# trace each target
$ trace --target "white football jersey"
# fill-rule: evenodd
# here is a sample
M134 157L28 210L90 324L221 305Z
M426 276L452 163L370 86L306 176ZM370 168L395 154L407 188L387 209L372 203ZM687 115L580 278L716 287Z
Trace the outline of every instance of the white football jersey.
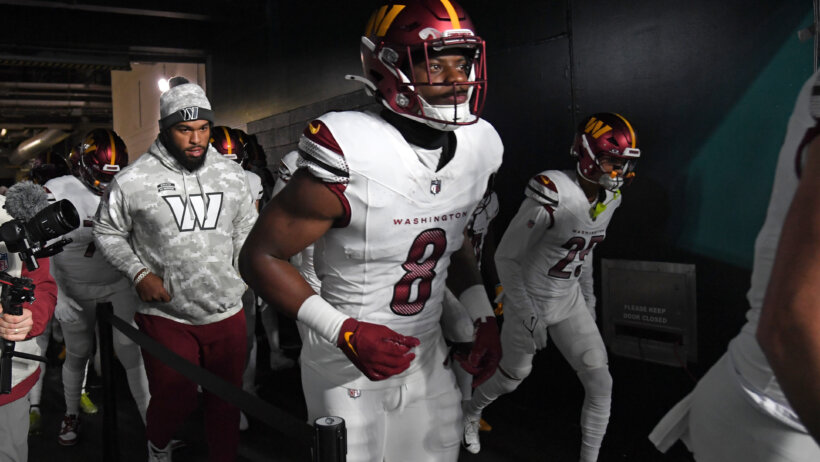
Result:
M251 194L254 199L254 201L258 201L262 199L264 190L262 185L262 181L259 175L248 170L244 170Z
M508 227L496 251L496 259L498 272L506 294L516 300L520 306L536 306L542 310L560 310L569 308L561 303L551 303L558 299L563 299L579 289L578 280L583 271L591 271L592 252L596 245L605 240L607 227L621 200L620 191L613 192L606 190L602 202L590 203L571 171L547 170L530 179L525 192L526 198ZM550 322L561 320L562 313L543 313ZM527 303L532 298L542 303Z
M322 282L321 296L340 311L359 320L384 325L402 334L419 337L421 345L414 350L417 356L407 371L383 382L369 382L335 345L313 335L304 343L303 358L324 375L340 383L355 383L359 389L390 386L416 371L430 360L442 339L439 324L444 289L450 255L462 246L464 230L471 215L484 194L489 177L500 166L503 147L495 130L485 120L454 131L457 143L453 158L438 172L425 167L397 129L375 114L356 112L328 113L310 123L300 141L300 165L327 183L345 207L346 216L315 243L314 266Z
M77 210L80 220L80 226L62 237L72 238L72 242L65 246L63 251L50 258L60 279L66 278L75 283L82 284L103 285L118 282L122 279L121 273L108 263L100 251L96 247L92 233L92 220L97 210L101 198L93 192L77 178L71 175L66 175L49 180L44 186L50 203L65 199L69 200Z
M820 90L820 72L808 80L798 96L794 111L789 121L786 136L779 155L773 187L765 221L756 239L751 286L747 296L751 309L746 313L747 321L739 335L730 342L728 353L741 384L753 397L752 401L757 402L760 408L778 418L797 425L799 420L790 407L755 337L764 297L769 281L784 220L799 182L799 173L802 142L812 140L805 136L818 125L818 121L813 118L810 111L811 92Z

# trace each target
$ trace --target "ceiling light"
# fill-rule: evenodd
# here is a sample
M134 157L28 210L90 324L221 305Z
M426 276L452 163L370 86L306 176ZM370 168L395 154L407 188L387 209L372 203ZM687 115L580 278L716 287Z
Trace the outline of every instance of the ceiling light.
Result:
M164 93L166 91L169 89L169 83L167 79L163 78L160 78L157 83L160 91Z

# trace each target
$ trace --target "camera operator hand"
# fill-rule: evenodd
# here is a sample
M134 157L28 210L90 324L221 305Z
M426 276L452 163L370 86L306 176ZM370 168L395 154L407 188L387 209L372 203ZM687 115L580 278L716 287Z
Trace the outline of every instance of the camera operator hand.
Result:
M150 302L154 301L159 302L169 302L172 297L165 289L162 278L150 272L136 284L136 289L142 301L146 302Z
M3 314L0 317L0 337L7 340L16 342L26 340L27 335L32 329L34 325L32 313L29 309L23 308L23 314L18 316ZM2 313L2 307L0 304L0 313Z

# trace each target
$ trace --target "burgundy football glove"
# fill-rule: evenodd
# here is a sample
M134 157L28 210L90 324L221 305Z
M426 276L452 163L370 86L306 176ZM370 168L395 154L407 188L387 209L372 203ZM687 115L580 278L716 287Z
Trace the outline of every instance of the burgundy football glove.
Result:
M409 352L411 348L418 346L420 342L417 338L402 335L382 325L363 322L359 322L352 318L348 318L342 325L337 341L337 345L345 354L351 362L371 380L376 381L383 380L400 373L407 369L416 355Z
M486 317L475 321L475 326L474 341L468 356L458 351L454 351L453 357L461 364L462 368L473 376L472 388L476 388L491 377L495 371L501 358L501 346L497 322L494 317Z

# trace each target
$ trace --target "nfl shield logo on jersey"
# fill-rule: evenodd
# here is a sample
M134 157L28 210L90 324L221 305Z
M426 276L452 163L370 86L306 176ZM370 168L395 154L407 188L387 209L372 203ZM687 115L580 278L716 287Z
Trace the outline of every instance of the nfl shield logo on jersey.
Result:
M431 181L430 191L433 195L438 194L441 190L441 180L439 179L435 179Z
M359 389L348 389L348 396L353 399L359 398L361 395L361 390Z
M8 255L7 253L0 253L0 271L4 271L8 270L9 266L9 262Z

